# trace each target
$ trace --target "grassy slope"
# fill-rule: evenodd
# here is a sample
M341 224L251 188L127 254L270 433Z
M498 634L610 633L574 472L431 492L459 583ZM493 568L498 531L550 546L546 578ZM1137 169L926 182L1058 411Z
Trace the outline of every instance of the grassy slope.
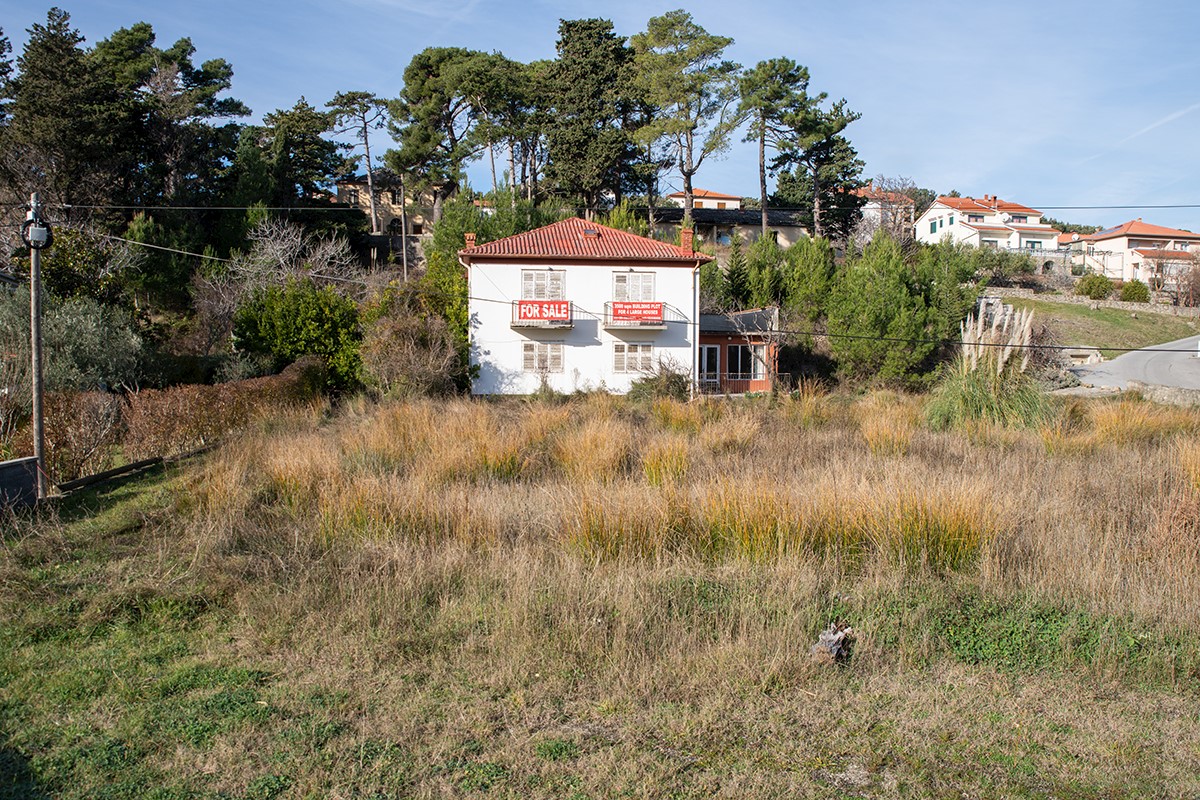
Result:
M1195 335L1200 329L1194 319L1154 313L1150 310L1134 312L1120 309L1104 308L1093 310L1084 305L1020 298L1005 298L1017 308L1032 308L1035 312L1035 323L1047 325L1061 345L1100 346L1104 348L1138 348L1171 341ZM1103 353L1107 359L1121 354L1119 349L1103 349Z
M798 564L695 560L592 562L531 543L472 545L436 538L414 543L302 541L299 510L248 487L263 506L227 530L197 510L213 474L183 467L92 494L61 509L60 519L8 525L0 557L0 798L367 797L485 796L523 798L681 797L1178 796L1200 792L1200 634L1193 628L1051 602L1023 592L994 591L983 574L836 576ZM849 619L864 634L848 667L815 666L806 653L816 631L833 618ZM896 470L906 458L941 462L943 439L910 430L912 454L880 456L880 467ZM1144 442L1133 449L1136 463L1151 457ZM835 428L817 449L850 435ZM272 525L285 536L255 538ZM1010 441L1005 460L1025 451Z

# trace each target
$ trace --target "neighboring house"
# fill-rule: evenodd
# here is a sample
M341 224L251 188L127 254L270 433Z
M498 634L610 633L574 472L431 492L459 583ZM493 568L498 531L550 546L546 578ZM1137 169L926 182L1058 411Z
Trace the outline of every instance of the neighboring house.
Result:
M1145 223L1140 218L1081 238L1084 249L1079 255L1085 271L1092 271L1123 281L1138 280L1158 285L1154 287L1172 291L1177 290L1179 277L1191 269L1196 254L1200 254L1200 234Z
M473 394L530 394L545 386L560 392L602 389L618 393L627 392L634 381L666 366L694 375L693 365L697 363L698 270L711 256L693 251L689 234L682 248L574 217L522 234L477 246L471 233L458 257L469 275L470 363L477 372L472 384Z
M907 238L912 235L915 222L915 203L913 199L903 194L875 188L871 179L866 186L852 190L851 194L863 198L865 202L861 209L861 218L856 228L855 241L861 246L871 239L877 230L883 229L896 238Z
M740 210L742 206L742 197L699 189L693 189L693 209L734 210ZM685 193L681 191L666 195L666 198L675 202L679 207L683 207L686 199Z
M384 182L377 176L375 181L376 207L381 232L397 235L402 233L401 190L397 187L383 186ZM370 201L367 177L362 175L336 183L336 202L360 208L366 216L370 214ZM425 212L432 204L431 198L419 197L415 199L409 194L405 194L404 201L407 211L408 234L421 235L429 230Z
M741 394L751 392L770 391L777 374L780 337L778 307L758 309L722 314L701 314L700 319L700 333L697 375L699 390L706 393Z
M697 208L692 211L692 221L696 235L706 244L718 246L729 246L734 235L739 235L745 243L756 241L762 232L760 210L721 210ZM794 211L768 209L768 232L782 247L787 247L808 236L808 232L799 221ZM655 208L655 236L665 237L673 236L683 219L683 209L679 207Z
M981 198L939 196L931 206L917 219L915 227L916 238L921 242L936 243L946 238L953 241L975 246L1014 250L1057 251L1059 232L1041 220L1041 212L1020 204L1002 200L992 195L985 195Z

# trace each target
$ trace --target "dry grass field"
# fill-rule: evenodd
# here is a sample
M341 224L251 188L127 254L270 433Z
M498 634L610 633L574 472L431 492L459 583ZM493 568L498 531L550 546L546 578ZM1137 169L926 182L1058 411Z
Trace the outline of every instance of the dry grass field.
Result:
M792 398L637 405L605 395L554 403L443 401L303 408L265 420L250 434L191 465L63 504L57 515L8 520L0 554L0 776L0 797L442 798L1193 797L1200 792L1200 413L1126 399L1062 404L1040 429L1016 430L984 425L937 433L924 423L924 398L886 392L850 397L808 387ZM830 665L809 655L819 631L838 620L858 632L847 661Z

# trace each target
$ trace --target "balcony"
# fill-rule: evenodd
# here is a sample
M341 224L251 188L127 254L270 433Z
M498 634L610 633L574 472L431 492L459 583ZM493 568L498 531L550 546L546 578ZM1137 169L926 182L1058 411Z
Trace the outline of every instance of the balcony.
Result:
M702 372L698 377L697 384L698 390L703 394L713 395L717 394L738 395L756 392L770 391L772 387L772 380L765 373L743 372L724 373L708 372Z
M606 329L633 330L662 330L666 328L664 313L664 304L659 302L626 302L614 301L605 303L603 324Z
M512 302L512 313L511 328L561 329L569 329L573 327L573 303L565 300L520 300Z

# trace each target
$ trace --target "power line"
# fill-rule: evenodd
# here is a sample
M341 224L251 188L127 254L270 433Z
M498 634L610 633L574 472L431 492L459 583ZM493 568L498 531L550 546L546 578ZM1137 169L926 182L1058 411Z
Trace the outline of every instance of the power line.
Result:
M743 336L756 334L780 336L785 335L807 336L894 343L899 344L931 344L939 346L956 346L962 343L958 339L892 337L875 335L840 333L810 329L769 329L740 331ZM1098 346L994 343L978 342L974 346L1040 351L1060 351L1086 349L1125 353L1136 352L1176 353L1196 353L1195 349L1164 348L1153 346L1139 348ZM205 255L101 234L105 238L182 255L235 264L234 260ZM311 277L338 282L352 283L365 286L372 285L368 281L314 273L310 273ZM471 301L510 305L518 301L489 298L468 295L467 299ZM580 307L579 311L588 317L598 320L603 319L603 313ZM664 324L675 324L698 325L698 320L664 320ZM451 295L447 292L433 292L445 298Z
M155 210L178 211L240 211L259 210L266 211L343 212L365 213L357 207L291 206L285 207L245 206L159 206L137 205L98 205L57 204L46 206L54 209L113 210Z

